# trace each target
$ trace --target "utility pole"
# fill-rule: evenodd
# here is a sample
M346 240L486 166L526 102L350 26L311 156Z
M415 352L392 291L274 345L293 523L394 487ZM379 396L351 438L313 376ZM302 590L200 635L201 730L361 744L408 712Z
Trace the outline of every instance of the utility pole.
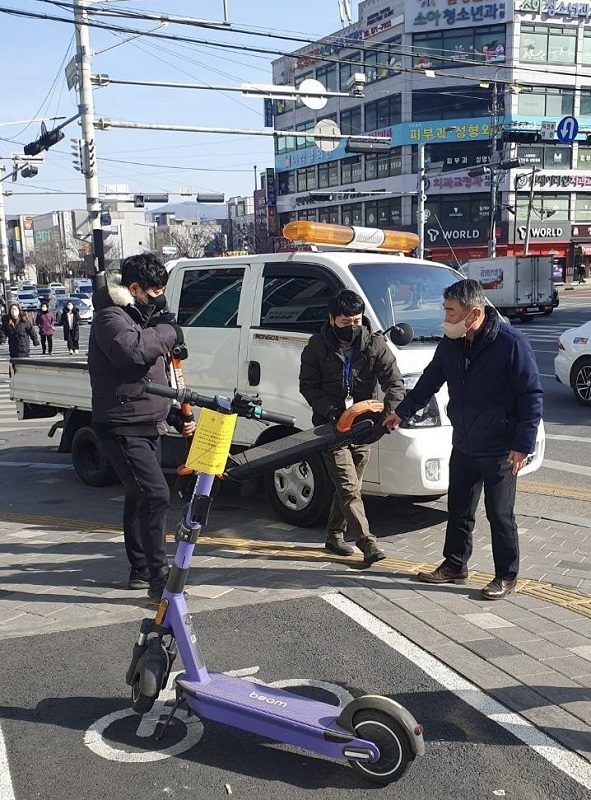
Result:
M97 286L103 285L106 279L103 234L100 222L101 204L99 197L99 185L96 162L95 133L94 123L95 119L91 70L91 62L87 7L90 0L74 0L76 43L76 60L78 68L78 82L79 110L83 140L84 168L87 208L92 235L93 261L95 282Z
M417 145L417 193L418 197L417 218L417 230L419 241L416 251L417 258L424 259L424 239L425 217L425 204L426 200L425 185L425 144L420 142Z
M497 195L498 191L497 170L494 161L496 153L496 139L498 131L499 103L498 86L495 75L492 86L491 125L490 154L489 159L490 173L489 219L488 257L492 258L496 257L496 229L497 207Z
M2 288L2 296L8 305L7 290L7 286L10 279L10 273L8 251L8 244L6 226L4 195L4 189L0 183L0 271L1 275L0 279ZM5 172L5 167L0 165L0 172Z
M526 230L524 244L524 256L528 256L529 254L530 231L531 225L531 215L533 206L533 202L535 186L535 176L537 169L534 165L532 168L530 180L530 188L528 198L528 203L526 221Z

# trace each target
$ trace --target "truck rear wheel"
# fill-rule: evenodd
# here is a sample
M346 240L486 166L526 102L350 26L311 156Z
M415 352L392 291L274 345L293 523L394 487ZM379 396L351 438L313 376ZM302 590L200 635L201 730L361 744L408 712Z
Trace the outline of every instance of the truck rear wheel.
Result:
M117 478L105 455L98 438L92 428L86 426L80 428L73 437L71 449L72 462L76 472L80 478L85 484L95 487L105 486L117 482Z
M264 475L265 490L271 505L280 518L291 524L302 527L307 527L324 524L327 520L333 493L333 488L320 455L315 454L300 462Z

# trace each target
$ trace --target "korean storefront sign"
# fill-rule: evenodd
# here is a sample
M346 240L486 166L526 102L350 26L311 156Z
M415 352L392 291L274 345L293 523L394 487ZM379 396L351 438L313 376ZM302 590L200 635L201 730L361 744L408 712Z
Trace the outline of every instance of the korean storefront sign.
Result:
M534 180L534 189L537 191L554 191L567 190L576 191L581 190L591 191L591 174L587 171L571 171L562 170L558 171L539 171L535 173ZM532 172L525 172L517 173L515 180L515 187L517 191L529 191L531 183Z
M491 2L484 0L415 0L411 0L406 11L405 24L405 31L410 32L440 30L444 29L499 24L511 21L513 17L513 0L498 0Z
M548 18L561 18L574 21L587 19L591 18L591 2L567 2L563 0L516 0L516 4L515 11L521 14L543 15Z

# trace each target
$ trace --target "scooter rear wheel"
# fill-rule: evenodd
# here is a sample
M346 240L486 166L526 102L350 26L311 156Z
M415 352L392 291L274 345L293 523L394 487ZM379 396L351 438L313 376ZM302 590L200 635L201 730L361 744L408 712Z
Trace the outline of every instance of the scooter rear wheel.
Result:
M358 773L372 782L385 785L399 780L407 770L414 759L415 755L404 728L395 719L385 712L369 708L356 712L353 718L353 727L356 735L373 743L379 748L380 754L378 761L371 763L349 760L351 767Z

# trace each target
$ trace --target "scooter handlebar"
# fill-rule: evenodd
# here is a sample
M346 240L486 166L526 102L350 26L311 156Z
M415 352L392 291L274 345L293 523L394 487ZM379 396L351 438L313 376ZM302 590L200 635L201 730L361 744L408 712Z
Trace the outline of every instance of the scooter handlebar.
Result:
M265 410L261 407L261 400L257 397L247 397L237 393L232 399L220 396L209 396L201 395L186 388L175 388L159 384L147 383L145 389L148 393L176 400L182 404L187 404L227 413L236 413L240 416L287 426L295 426L295 417Z

